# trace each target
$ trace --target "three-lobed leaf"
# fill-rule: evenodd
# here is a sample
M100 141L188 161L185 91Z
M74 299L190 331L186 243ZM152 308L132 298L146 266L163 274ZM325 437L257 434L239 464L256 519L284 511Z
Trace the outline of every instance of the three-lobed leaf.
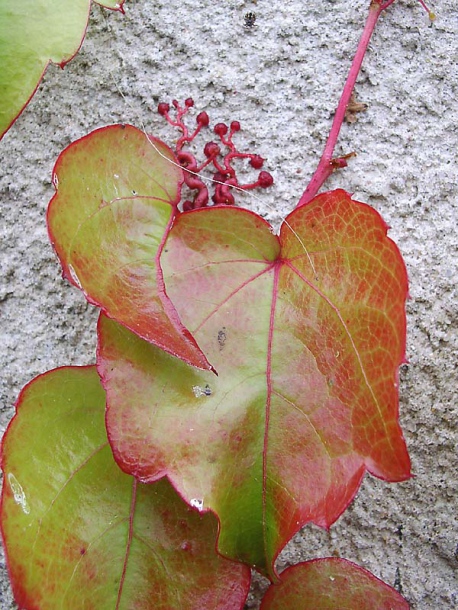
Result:
M281 575L280 583L270 587L262 601L261 610L409 610L409 605L399 593L366 570L344 559L330 558L325 558L298 564L284 571Z
M97 130L70 145L60 156L55 166L53 180L57 191L48 208L48 227L51 241L62 263L64 275L70 282L82 289L90 302L99 306L110 316L126 326L142 337L195 366L209 369L210 365L190 334L180 321L176 311L165 293L161 269L158 261L168 229L172 224L180 196L182 170L174 161L172 151L158 140L129 125L116 125Z
M37 378L22 391L17 404L17 412L4 437L2 449L2 465L4 477L1 505L2 531L15 599L21 609L76 610L83 608L98 610L201 610L207 608L234 610L242 608L248 591L250 576L248 568L220 557L215 551L217 522L213 515L201 515L182 501L166 480L150 485L144 485L120 471L114 460L107 440L104 422L105 395L94 367L67 367L49 372Z
M352 200L343 190L322 194L287 217L277 238L267 223L249 211L222 206L177 215L160 258L167 291L182 320L219 374L196 370L164 353L102 315L100 322L98 367L107 395L107 429L116 459L123 469L144 481L153 481L167 475L182 496L193 505L216 512L221 524L218 548L225 555L246 562L273 578L275 557L290 537L308 521L327 527L335 521L355 495L365 470L386 480L399 481L410 477L410 463L398 421L397 373L405 348L405 305L407 281L404 263L379 214L367 205Z
M52 62L63 66L70 61L79 49L83 41L88 20L91 0L2 0L0 8L0 97L2 101L0 108L0 138L3 136L33 95L49 63ZM115 1L110 0L98 2L104 7L121 11L124 0Z

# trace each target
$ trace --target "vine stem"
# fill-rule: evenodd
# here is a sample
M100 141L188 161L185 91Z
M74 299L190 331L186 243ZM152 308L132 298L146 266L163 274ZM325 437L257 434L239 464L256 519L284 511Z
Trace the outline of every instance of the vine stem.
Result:
M325 148L317 168L296 207L304 205L314 198L326 180L336 169L345 167L347 163L346 159L349 155L336 158L332 156L355 84L358 75L371 38L380 14L396 0L371 0L369 11L363 31L337 108Z

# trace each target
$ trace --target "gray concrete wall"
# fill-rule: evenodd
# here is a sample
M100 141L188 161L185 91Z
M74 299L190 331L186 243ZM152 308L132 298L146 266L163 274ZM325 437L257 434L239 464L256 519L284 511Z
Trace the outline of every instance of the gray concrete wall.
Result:
M245 197L244 203L276 224L294 207L319 159L329 126L366 14L368 0L225 0L128 0L125 16L94 7L82 51L64 70L51 67L31 104L0 144L0 217L1 431L14 413L12 406L22 385L41 372L66 364L84 364L94 362L96 312L86 304L82 295L61 280L59 266L46 237L45 210L52 193L51 172L58 154L68 143L98 127L115 122L130 122L172 142L176 135L155 112L156 102L193 96L199 109L207 109L213 121L241 120L243 130L238 141L267 158L266 167L276 178L273 189ZM354 503L329 533L308 526L294 538L279 558L279 568L300 560L336 554L363 565L392 586L397 579L414 610L458 609L457 455L458 251L457 121L458 117L458 8L454 0L436 3L437 20L433 28L415 0L398 0L381 20L357 84L358 98L370 106L354 125L344 125L337 152L358 151L349 168L329 179L328 188L342 187L378 209L392 228L390 234L400 247L409 270L411 299L408 304L408 365L401 370L401 418L416 477L403 484L387 484L367 476ZM1 558L0 609L13 609L5 565ZM257 578L247 607L256 609L264 582ZM257 11L257 26L248 32L242 27L247 10Z

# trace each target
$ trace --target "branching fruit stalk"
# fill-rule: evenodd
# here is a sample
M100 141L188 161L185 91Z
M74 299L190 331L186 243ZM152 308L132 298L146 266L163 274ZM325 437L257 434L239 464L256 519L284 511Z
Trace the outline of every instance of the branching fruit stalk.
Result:
M175 120L170 114L170 105L166 103L159 103L158 111L167 121L172 126L178 128L182 135L176 143L175 152L177 160L184 171L184 182L192 190L196 191L193 200L187 200L183 202L183 211L209 206L209 194L208 189L199 173L208 166L212 165L216 171L211 180L214 185L214 194L211 199L214 205L235 203L233 190L246 191L258 188L269 188L273 183L273 178L270 173L263 170L259 173L256 181L249 183L242 184L239 180L232 164L236 159L248 159L250 167L258 170L262 168L265 160L260 155L251 153L243 153L238 151L233 141L233 137L241 128L239 121L232 121L229 126L224 123L219 123L214 126L213 131L219 138L220 143L212 141L206 143L203 150L206 160L199 164L191 152L184 150L184 147L193 141L202 129L209 126L209 115L205 112L199 113L196 118L196 127L191 135L184 119L188 110L194 106L193 98L187 98L182 107L177 100L173 100L172 104L175 110Z
M308 185L298 203L297 207L307 204L313 199L329 176L336 170L347 166L347 159L354 154L333 158L333 153L353 90L366 52L377 22L382 12L388 8L396 0L371 0L368 17L361 37L336 111L331 129L319 164ZM427 7L423 0L418 0L423 8L428 12L430 20L433 21L435 17L434 13Z

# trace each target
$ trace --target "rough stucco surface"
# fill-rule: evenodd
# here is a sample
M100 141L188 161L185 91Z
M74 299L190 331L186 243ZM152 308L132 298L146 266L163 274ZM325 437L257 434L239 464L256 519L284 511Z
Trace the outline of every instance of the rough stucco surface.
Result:
M245 198L244 203L276 224L294 207L319 159L335 108L366 14L368 0L259 0L251 2L240 0L128 0L125 16L94 6L82 50L64 71L51 66L35 98L0 144L0 216L1 432L13 415L13 404L22 386L39 373L64 364L85 364L94 362L96 314L80 293L61 280L59 266L48 242L45 223L46 205L53 193L50 174L58 154L67 144L96 128L114 122L130 122L170 141L177 136L154 111L158 101L194 97L197 107L208 111L213 122L240 119L243 131L237 142L268 159L265 168L275 176L274 188ZM278 569L308 558L339 555L359 563L391 585L398 585L415 610L458 609L457 451L458 261L458 169L458 8L453 0L445 0L433 7L438 15L433 28L415 0L399 0L389 9L378 26L357 85L358 98L369 106L354 125L344 125L337 153L358 152L348 168L328 180L327 188L343 187L378 210L392 228L390 234L403 252L409 273L411 299L408 304L408 365L402 367L400 417L412 460L415 477L403 484L388 484L367 476L356 499L329 533L312 526L301 531L280 555ZM3 555L0 561L0 609L14 609ZM256 577L246 608L258 608L265 582ZM251 32L243 29L244 13L255 9L258 23Z

